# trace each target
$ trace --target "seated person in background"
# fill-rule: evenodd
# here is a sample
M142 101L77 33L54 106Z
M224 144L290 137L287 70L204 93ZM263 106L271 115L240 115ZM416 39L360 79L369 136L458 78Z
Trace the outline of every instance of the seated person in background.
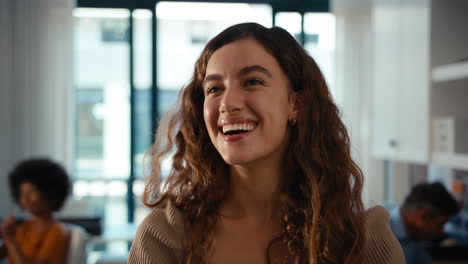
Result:
M441 183L423 183L414 186L401 207L394 208L391 212L391 220L390 225L393 232L400 242L404 251L407 264L424 264L432 262L430 255L426 252L425 247L429 246L434 242L444 237L443 226L450 218L458 213L459 207L456 201Z
M65 263L66 256L69 242L69 235L65 226L54 219L52 213L59 210L64 203L69 193L70 185L68 176L63 167L56 163L46 159L33 159L20 162L9 175L9 179L10 191L17 204L29 214L31 218L16 226L16 219L12 216L7 217L1 224L1 228L4 244L0 249L0 260L8 256L8 264L33 264L37 263L46 264L61 264Z

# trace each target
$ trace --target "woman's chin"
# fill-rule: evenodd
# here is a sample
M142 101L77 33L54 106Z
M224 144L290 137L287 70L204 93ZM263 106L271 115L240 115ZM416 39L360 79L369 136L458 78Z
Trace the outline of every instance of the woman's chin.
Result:
M247 165L248 164L252 161L246 157L241 155L225 155L224 154L223 159L228 165L235 166Z

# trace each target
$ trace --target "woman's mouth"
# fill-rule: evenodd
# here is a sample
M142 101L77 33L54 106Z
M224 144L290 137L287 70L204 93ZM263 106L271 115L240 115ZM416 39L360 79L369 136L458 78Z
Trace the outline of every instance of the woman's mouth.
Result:
M227 141L231 141L236 140L242 138L242 136L247 134L251 132L256 129L257 125L257 123L252 122L248 122L246 123L238 123L226 124L221 127L220 126L220 131L223 135L225 140Z

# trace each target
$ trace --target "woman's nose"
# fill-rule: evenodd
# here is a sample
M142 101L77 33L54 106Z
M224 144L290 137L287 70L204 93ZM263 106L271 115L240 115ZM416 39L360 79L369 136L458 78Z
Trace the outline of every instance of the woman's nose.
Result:
M23 196L21 196L20 199L20 204L23 206L29 202L27 201L29 201L27 197Z
M237 86L231 85L230 87L226 87L221 99L220 104L220 110L219 108L220 113L231 113L240 111L243 109L244 101L244 96L241 89Z

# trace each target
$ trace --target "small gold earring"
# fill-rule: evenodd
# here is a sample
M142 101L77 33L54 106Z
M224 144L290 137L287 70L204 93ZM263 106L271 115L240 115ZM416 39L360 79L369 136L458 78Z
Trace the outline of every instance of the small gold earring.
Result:
M297 122L298 121L294 118L290 120L291 125L294 126L295 126Z

